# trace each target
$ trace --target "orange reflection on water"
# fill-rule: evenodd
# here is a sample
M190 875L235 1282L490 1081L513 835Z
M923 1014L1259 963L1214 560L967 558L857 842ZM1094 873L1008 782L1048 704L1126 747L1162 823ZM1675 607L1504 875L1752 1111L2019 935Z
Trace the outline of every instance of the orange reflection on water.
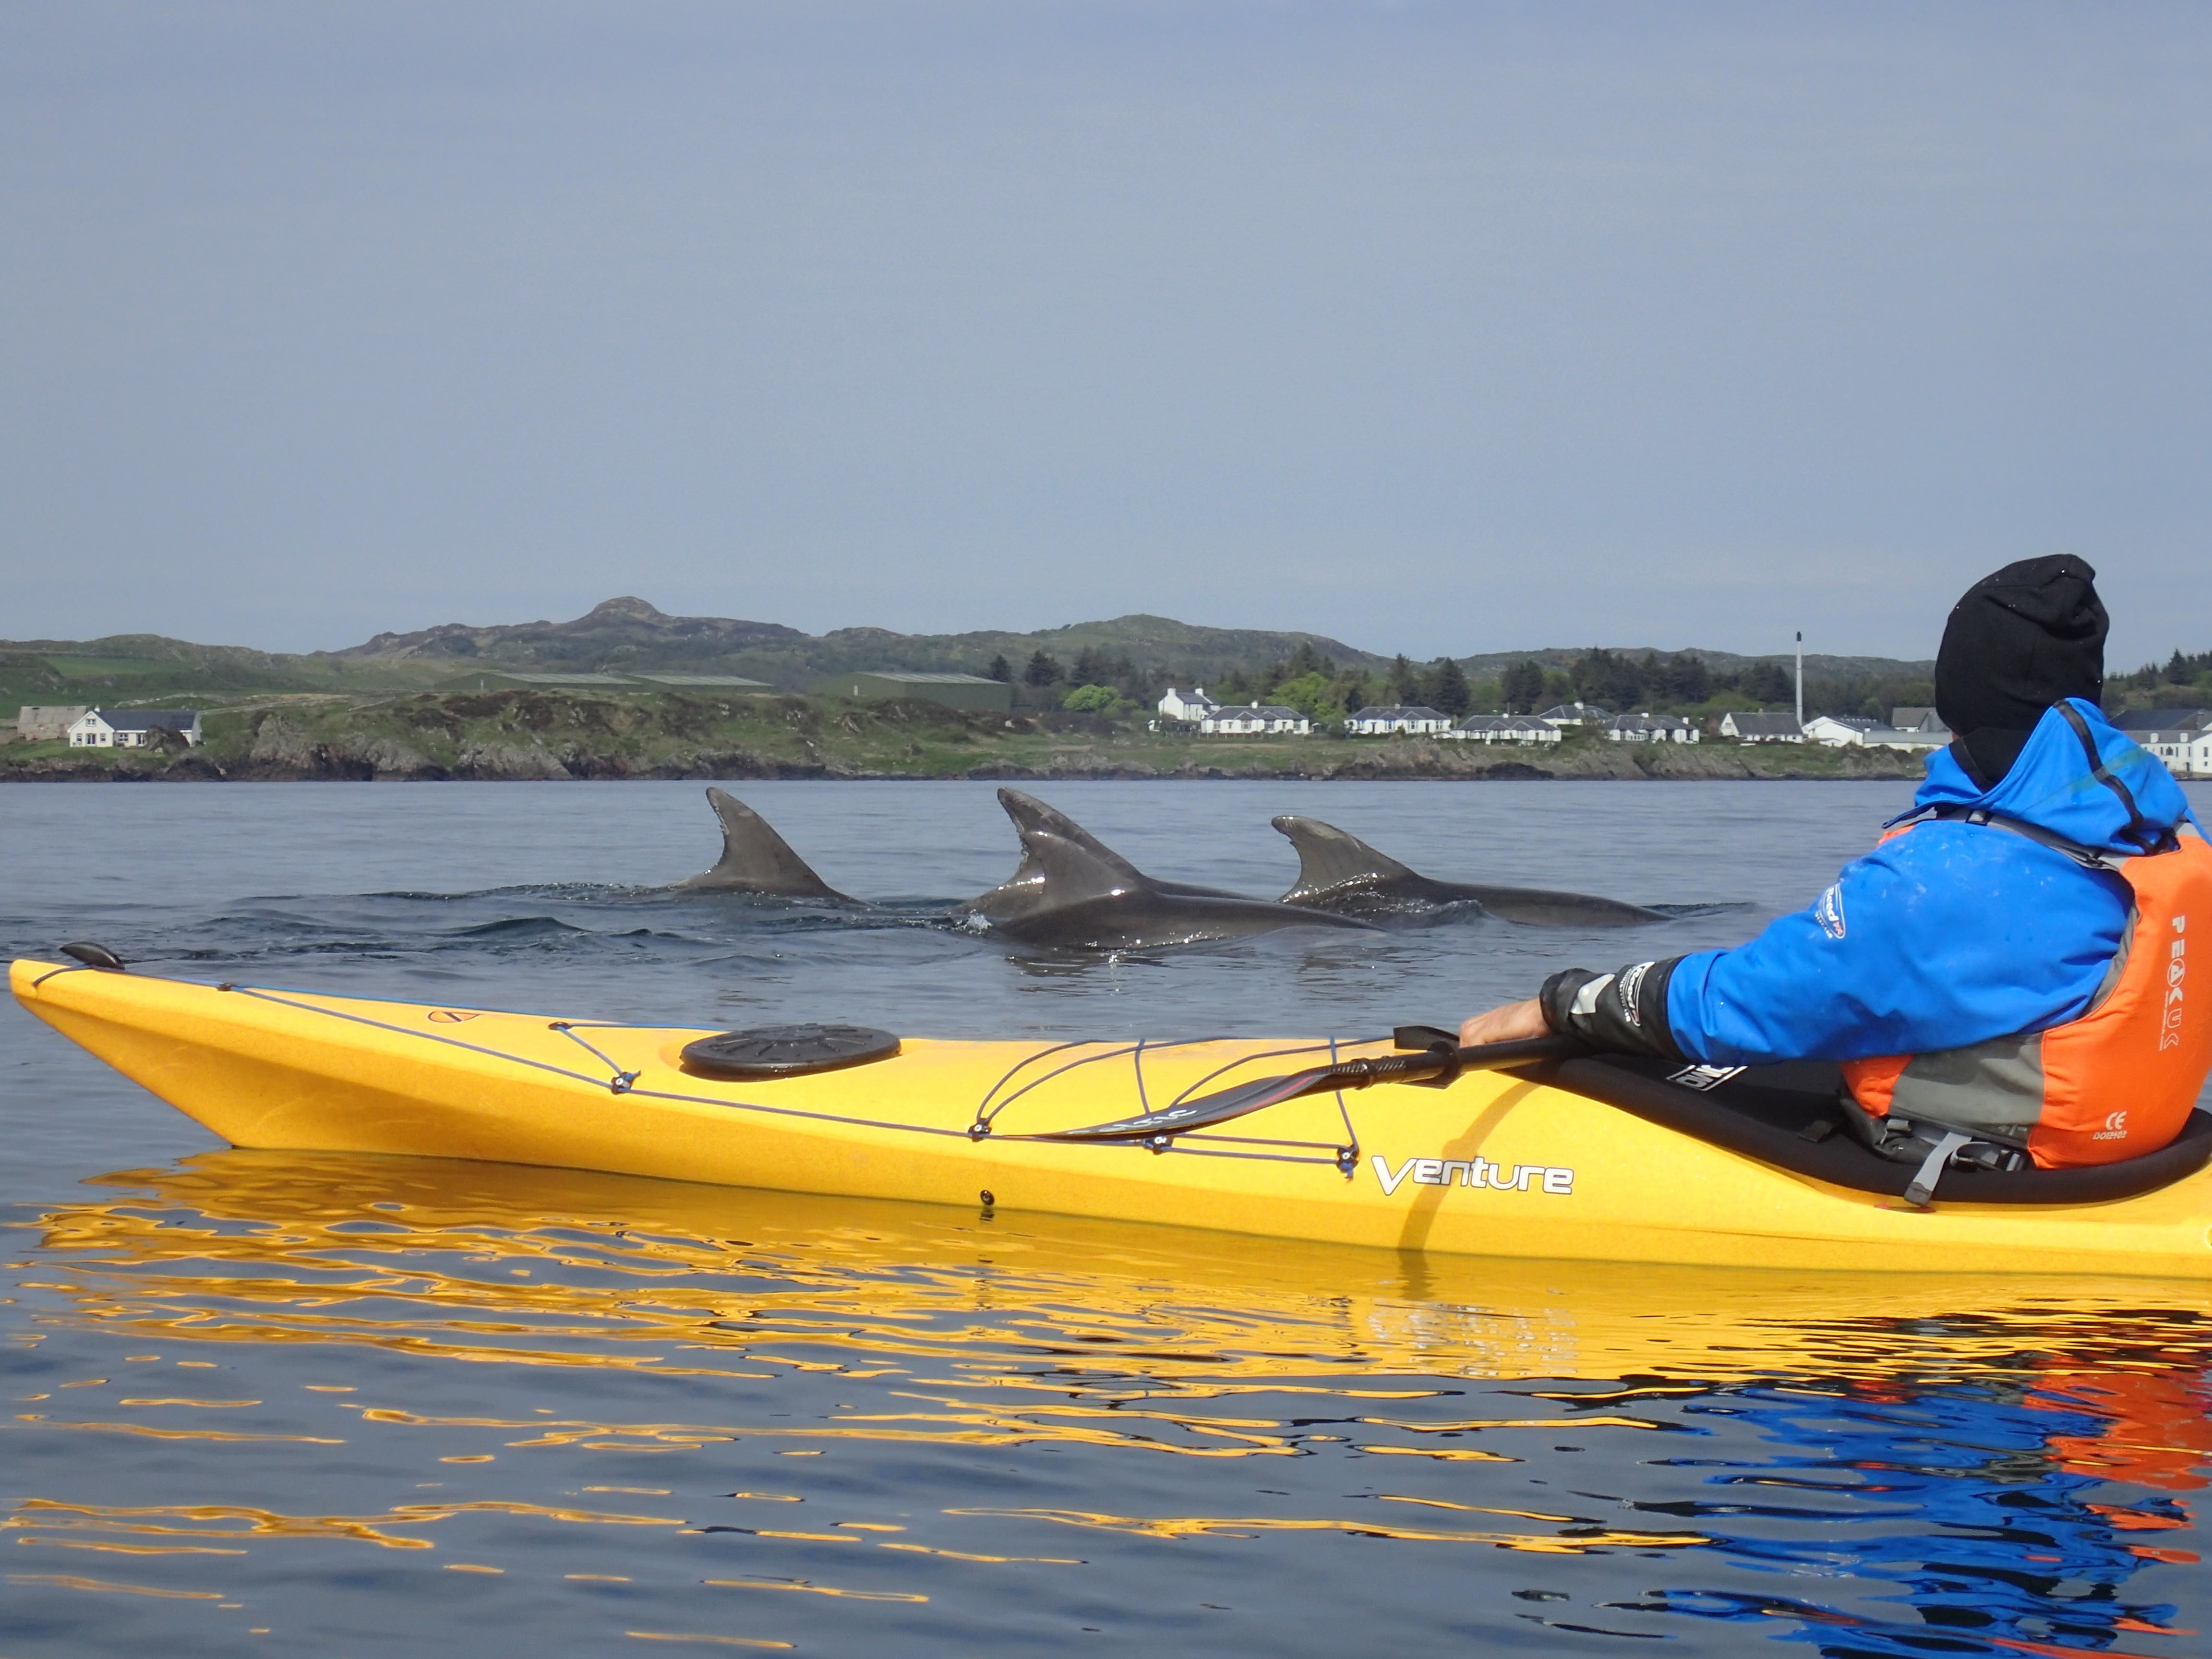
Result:
M0 1522L0 1531L24 1531L34 1536L62 1533L165 1536L215 1540L275 1539L359 1541L396 1549L430 1549L433 1540L386 1530L393 1524L420 1528L465 1515L498 1514L537 1516L565 1522L592 1525L683 1527L682 1518L602 1512L512 1501L491 1500L398 1504L381 1515L363 1516L293 1516L264 1509L220 1505L99 1506L33 1498L22 1500Z
M1250 1538L1265 1533L1331 1532L1407 1541L1463 1543L1547 1553L1572 1553L1607 1547L1648 1549L1698 1547L1712 1542L1698 1533L1614 1530L1577 1525L1572 1536L1488 1531L1451 1531L1401 1527L1376 1521L1277 1517L1134 1517L1057 1510L969 1508L946 1510L948 1514L1043 1521L1063 1525L1167 1540L1203 1536Z

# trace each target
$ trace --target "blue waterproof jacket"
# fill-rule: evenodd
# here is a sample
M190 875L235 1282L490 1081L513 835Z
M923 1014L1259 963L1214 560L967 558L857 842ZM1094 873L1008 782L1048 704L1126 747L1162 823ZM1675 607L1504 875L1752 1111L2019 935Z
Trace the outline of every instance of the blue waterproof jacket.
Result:
M1665 987L1666 1014L1676 1047L1693 1060L1750 1066L1795 1058L1844 1060L1946 1049L2061 1024L2086 1013L2129 925L2130 891L2120 877L2087 869L2061 852L1992 826L1945 818L1921 824L1855 860L1811 908L1778 920L1743 946L1680 957ZM2130 813L2118 792L2094 776L2081 738L2057 707L2045 713L2014 764L1993 790L1979 791L1947 750L1933 754L1915 808L1982 808L2100 851L2132 852ZM2126 787L2145 826L2166 835L2192 817L2182 791L2163 764L2111 725L2094 704L2070 699L2108 771Z

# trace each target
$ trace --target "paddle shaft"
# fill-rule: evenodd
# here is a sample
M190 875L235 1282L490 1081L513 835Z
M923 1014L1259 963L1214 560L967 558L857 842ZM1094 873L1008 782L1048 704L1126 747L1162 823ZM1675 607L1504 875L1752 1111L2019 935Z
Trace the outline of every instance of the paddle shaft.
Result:
M1318 1069L1299 1095L1328 1090L1363 1088L1383 1082L1418 1081L1468 1070L1495 1069L1505 1066L1565 1058L1582 1051L1582 1046L1570 1038L1550 1035L1444 1049L1442 1045L1419 1052L1351 1060Z
M1461 1047L1443 1039L1425 1049L1378 1057L1353 1059L1281 1077L1249 1079L1196 1099L1182 1101L1158 1111L1073 1129L1044 1133L1035 1139L1084 1142L1138 1140L1164 1147L1171 1136L1211 1126L1309 1095L1390 1082L1420 1083L1476 1070L1564 1058L1582 1051L1582 1045L1566 1037L1549 1036Z

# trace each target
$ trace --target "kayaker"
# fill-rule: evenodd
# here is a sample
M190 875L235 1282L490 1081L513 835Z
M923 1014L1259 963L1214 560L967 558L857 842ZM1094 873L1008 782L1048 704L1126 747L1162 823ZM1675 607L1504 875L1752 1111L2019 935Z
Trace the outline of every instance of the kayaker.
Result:
M1809 908L1777 921L1747 945L1597 972L1571 969L1547 979L1537 996L1470 1018L1461 1031L1468 1044L1560 1032L1601 1049L1729 1067L1802 1059L1841 1060L1856 1127L1877 1146L1905 1134L2019 1148L2045 1168L2106 1163L2158 1150L2179 1133L2212 1066L2212 963L2189 975L2192 917L2198 957L2212 953L2212 851L2169 771L2108 722L2100 709L2107 618L2086 562L2056 556L2012 563L1973 586L1950 612L1936 666L1936 706L1955 739L1931 756L1914 805Z

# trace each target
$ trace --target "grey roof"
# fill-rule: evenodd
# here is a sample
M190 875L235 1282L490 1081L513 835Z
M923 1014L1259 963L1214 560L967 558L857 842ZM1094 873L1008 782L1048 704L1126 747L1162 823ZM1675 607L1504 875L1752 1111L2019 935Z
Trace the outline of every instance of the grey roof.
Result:
M635 682L626 676L598 672L515 672L490 668L463 670L464 676L471 672L480 677L495 678L527 684L558 687L566 686L605 686L629 687Z
M1438 711L1425 706L1409 705L1373 705L1360 709L1346 718L1352 720L1443 720L1447 718Z
M1271 704L1235 705L1217 706L1212 718L1222 719L1240 716L1273 720L1296 720L1307 718L1296 709L1286 706Z
M187 730L200 719L197 710L154 709L112 711L95 708L87 712L100 718L113 729L119 731L141 731L156 728L173 730Z
M1895 729L1932 732L1948 732L1949 729L1932 707L1911 706L1900 706L1891 710L1890 723Z
M1802 731L1794 714L1786 713L1732 712L1723 718L1731 724L1738 736L1802 736Z
M654 673L639 672L631 677L636 679L673 687L684 687L771 690L766 683L742 677L676 673Z
M1546 720L1602 719L1609 717L1612 711L1596 704L1578 702L1557 705L1545 710L1536 717Z
M2184 707L2129 710L2110 717L2112 723L2118 729L2130 732L2152 730L2189 730L2206 723L2208 711L2203 708Z
M1808 721L1808 726L1816 720L1822 720L1862 732L1889 729L1881 721L1865 717L1828 715L1816 715Z
M999 685L1006 683L982 677L963 673L881 670L848 671L846 676L833 674L826 677L832 680L855 673L862 676L905 684Z

